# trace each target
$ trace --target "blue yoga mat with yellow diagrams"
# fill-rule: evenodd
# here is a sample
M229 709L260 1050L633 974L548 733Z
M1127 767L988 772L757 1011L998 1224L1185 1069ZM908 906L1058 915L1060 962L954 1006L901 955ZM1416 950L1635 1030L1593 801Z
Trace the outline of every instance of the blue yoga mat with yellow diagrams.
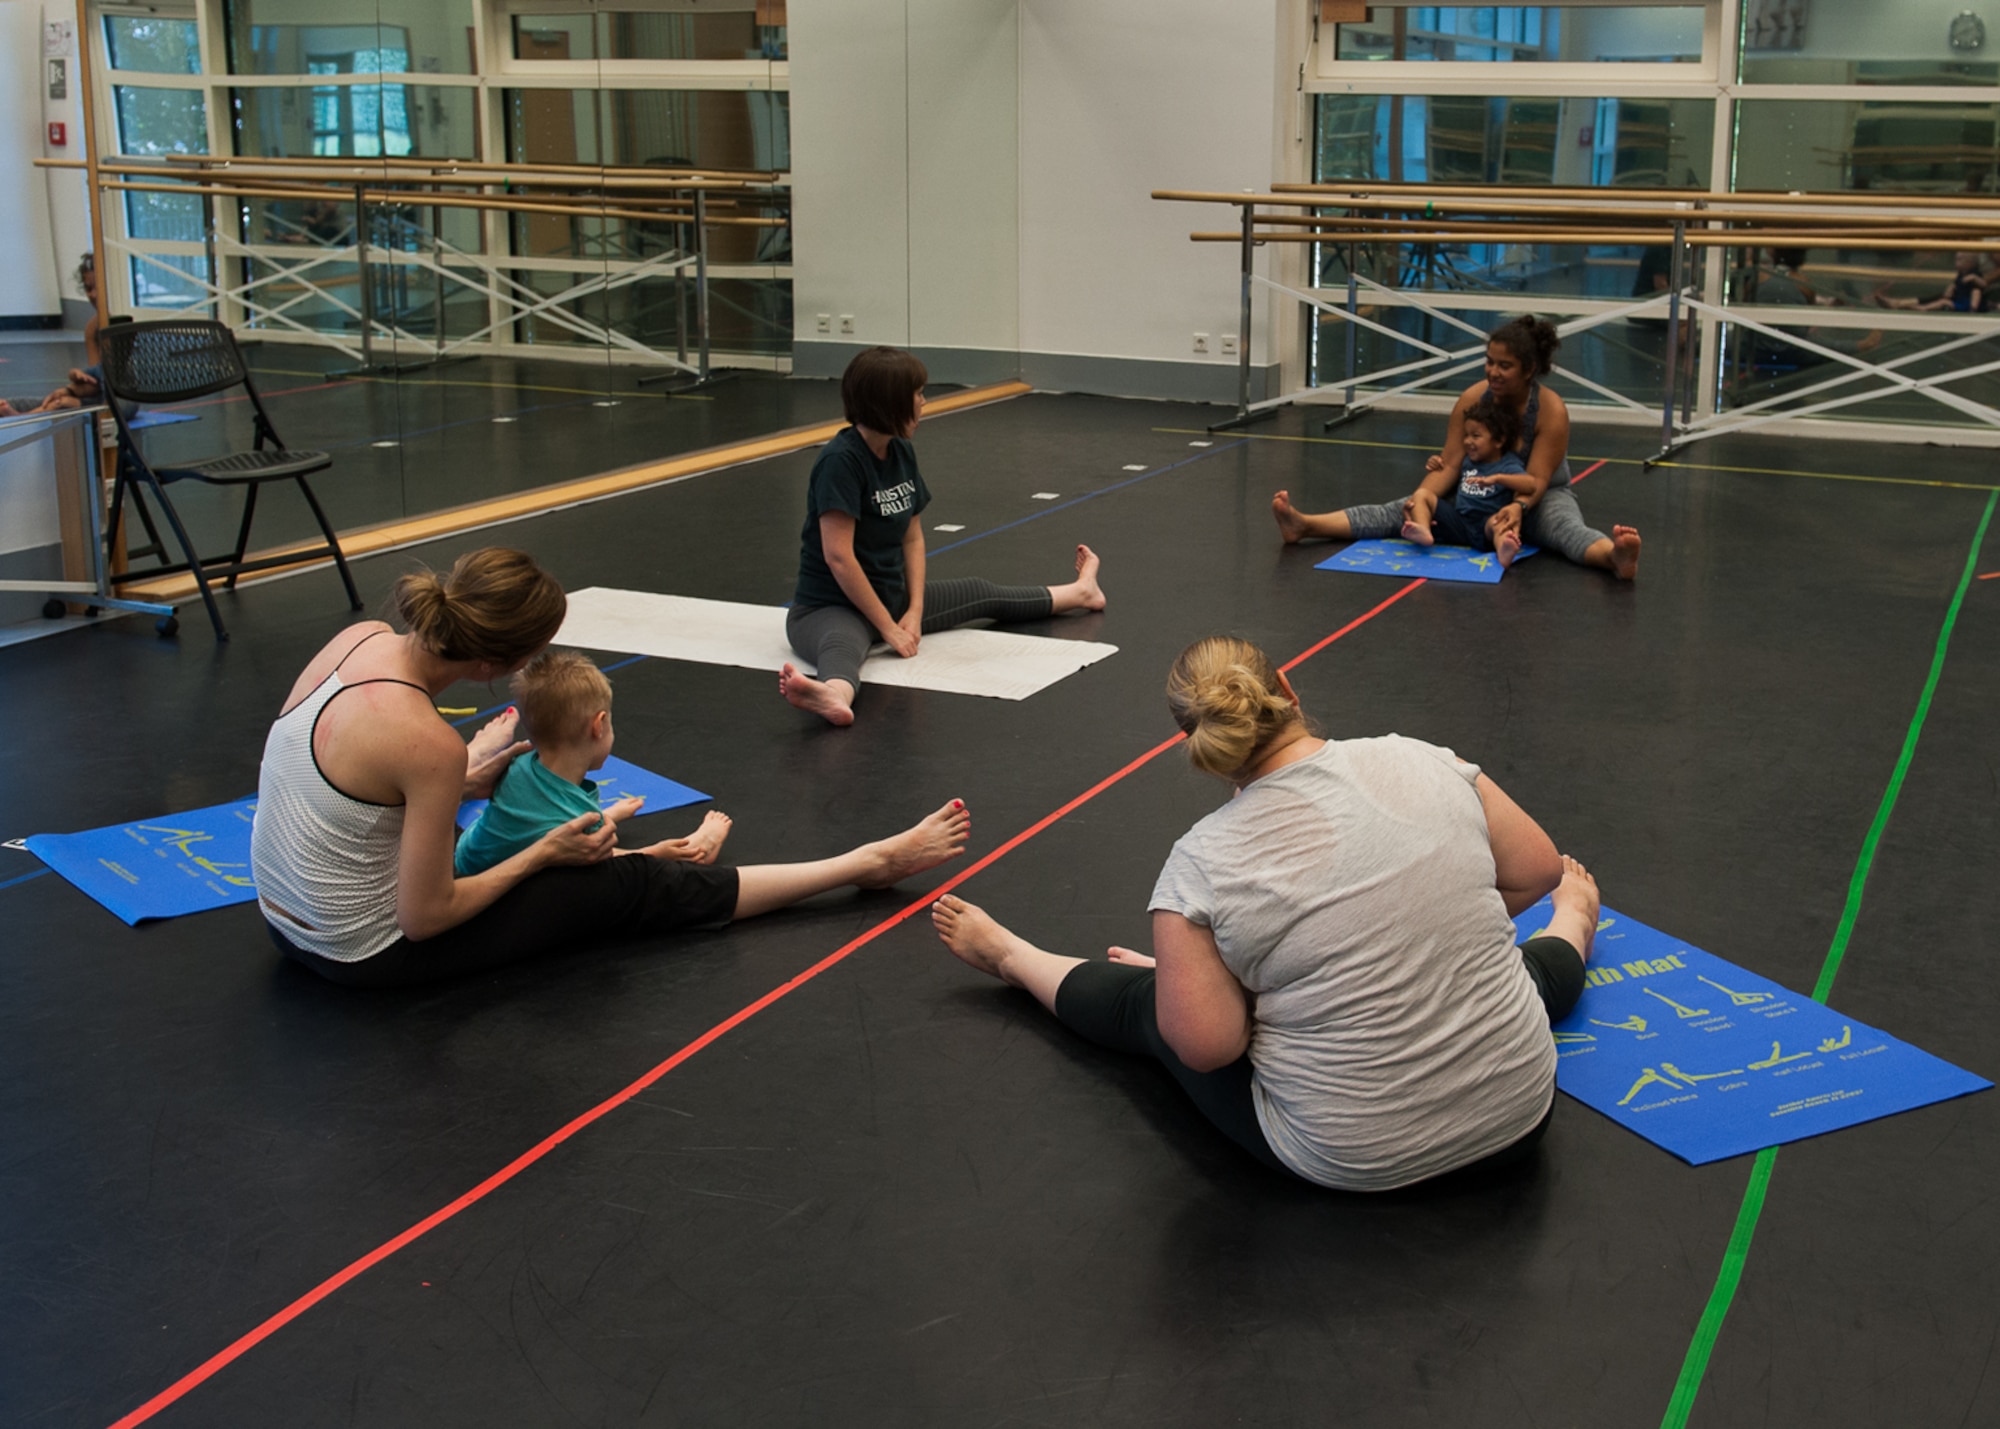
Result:
M1587 971L1587 986L1574 1012L1555 1026L1558 1088L1690 1164L1698 1165L1810 1137L1989 1088L1993 1084L1900 1040L1610 909L1604 909ZM1515 920L1523 941L1547 925L1551 906L1547 899Z

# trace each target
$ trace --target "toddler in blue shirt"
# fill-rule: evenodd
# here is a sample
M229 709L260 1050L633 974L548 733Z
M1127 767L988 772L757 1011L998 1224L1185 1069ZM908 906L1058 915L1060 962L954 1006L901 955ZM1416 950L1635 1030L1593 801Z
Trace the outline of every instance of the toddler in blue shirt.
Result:
M1519 418L1513 411L1489 400L1482 400L1463 419L1463 462L1460 479L1450 503L1438 505L1428 530L1408 521L1400 532L1406 541L1425 546L1440 543L1496 552L1503 567L1510 566L1521 546L1517 531L1506 531L1496 544L1489 530L1490 519L1518 495L1531 495L1536 484L1513 448L1519 437Z
M636 813L644 800L630 797L601 809L597 784L586 776L609 758L613 745L610 682L592 662L576 652L544 650L513 676L511 686L523 729L536 748L511 762L478 820L459 838L454 855L454 873L461 878L482 872L542 838L550 829L587 813L601 812L615 823ZM728 835L731 820L719 811L710 811L694 835L654 845L643 851L662 857L711 863ZM640 852L621 848L619 854Z

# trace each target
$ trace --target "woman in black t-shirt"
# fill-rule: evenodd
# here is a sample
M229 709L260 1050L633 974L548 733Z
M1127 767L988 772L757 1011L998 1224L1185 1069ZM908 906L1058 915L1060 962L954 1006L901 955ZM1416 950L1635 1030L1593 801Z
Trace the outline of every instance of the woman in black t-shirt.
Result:
M931 498L909 441L922 415L927 369L912 353L878 346L855 356L842 378L843 406L849 425L825 446L812 471L801 541L800 573L786 628L792 648L817 671L814 679L787 663L781 672L780 691L788 702L839 726L851 724L861 664L874 640L885 641L899 658L916 655L921 637L983 618L1006 622L1033 620L1067 612L1103 610L1106 601L1098 581L1099 559L1086 545L1076 547L1076 579L1059 586L1005 587L975 577L928 582L920 514Z

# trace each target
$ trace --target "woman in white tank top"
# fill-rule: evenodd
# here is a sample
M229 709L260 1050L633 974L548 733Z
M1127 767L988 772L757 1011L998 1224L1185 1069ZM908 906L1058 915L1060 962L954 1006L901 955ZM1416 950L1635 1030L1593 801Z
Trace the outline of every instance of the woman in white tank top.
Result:
M620 935L717 926L841 886L882 887L960 854L969 834L969 815L956 799L900 834L818 862L734 868L687 860L675 839L617 858L617 821L637 808L622 805L557 826L539 841L480 874L459 879L451 868L459 803L489 794L511 759L524 750L511 711L489 723L468 744L439 717L433 701L456 682L504 679L550 642L567 608L561 586L522 552L490 548L463 555L444 576L426 571L399 579L393 598L407 631L370 621L345 630L316 655L296 681L267 739L252 843L260 906L279 947L331 981L393 986L453 976Z

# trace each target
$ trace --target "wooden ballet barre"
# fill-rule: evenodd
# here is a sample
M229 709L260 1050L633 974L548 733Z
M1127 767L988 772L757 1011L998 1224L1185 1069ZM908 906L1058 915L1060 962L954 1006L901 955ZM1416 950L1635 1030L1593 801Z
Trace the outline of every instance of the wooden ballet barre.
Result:
M1343 194L1367 197L1404 193L1437 195L1441 197L1490 195L1500 198L1593 198L1604 200L1673 201L1699 204L1746 203L1778 207L1810 206L1841 207L2000 209L2000 195L1946 195L1876 191L1779 191L1773 190L1715 191L1696 189L1418 184L1410 181L1356 181L1318 184L1274 183L1271 187L1274 195ZM1205 201L1228 201L1230 196L1219 195ZM1236 195L1238 202L1250 196Z
M360 196L363 202L380 206L445 207L553 216L611 218L643 222L691 221L691 217L656 211L546 202L537 200L457 195L419 195L364 190ZM273 186L203 184L194 182L158 183L106 180L98 186L104 190L231 198L259 198L296 201L303 198L326 197L351 203L356 199L354 189L312 188L281 188ZM773 217L704 215L706 226L778 228L787 227L787 220Z
M1550 229L1513 232L1515 240L1546 245L1586 246L1590 245L1657 246L1672 239L1655 231L1619 232L1615 231ZM1811 247L1822 235L1791 233L1761 234L1755 243L1746 243L1743 234L1691 229L1682 238L1689 247ZM1414 230L1356 235L1356 241L1392 241L1417 245L1488 243L1509 235L1502 230ZM1334 234L1288 231L1256 231L1249 235L1251 243L1324 243L1334 238ZM1901 239L1885 237L1866 239L1864 245L1877 250L1935 252L1941 247L1936 238ZM1245 235L1240 231L1190 233L1191 242L1243 243Z
M1822 226L1844 232L1883 228L1905 233L1913 226L1942 235L1975 234L1990 242L2000 242L2000 215L1984 218L1973 216L1958 219L1918 216L1854 214L1800 214L1728 210L1687 211L1668 208L1566 209L1528 205L1426 205L1425 220L1449 217L1456 221L1467 221L1483 215L1631 225L1634 220L1658 220L1666 224L1729 223L1753 228L1765 225ZM1305 225L1330 222L1396 222L1334 215L1257 214L1257 222L1278 225ZM1398 203L1327 205L1373 212L1413 212L1417 205Z
M250 156L177 154L160 156L169 162L196 165L240 165L277 164L318 167L371 167L428 170L432 169L623 177L680 176L749 183L782 183L784 171L742 170L723 167L566 165L545 163L523 164L449 157L383 156L366 158L327 156Z
M1409 231L1412 225L1436 227L1437 220L1418 220L1258 215L1257 223L1311 230L1329 238L1346 237L1369 238ZM1821 246L1832 240L1866 244L1878 238L1906 238L1910 230L1906 223L1857 224L1848 219L1843 227L1814 230L1809 246ZM1536 223L1513 219L1486 224L1474 219L1449 219L1460 231L1489 233L1503 239L1509 235L1528 235L1551 231L1575 231L1574 224ZM1977 226L1961 225L1923 231L1940 246L1954 239L1975 246L2000 246L2000 238L1990 223ZM1743 247L1771 246L1768 231L1757 226L1705 231L1733 235ZM1646 241L1657 244L1672 241L1672 224L1666 225ZM1603 227L1589 228L1599 242L1612 241L1604 236L1615 226L1608 216ZM1639 231L1628 220L1622 231Z

